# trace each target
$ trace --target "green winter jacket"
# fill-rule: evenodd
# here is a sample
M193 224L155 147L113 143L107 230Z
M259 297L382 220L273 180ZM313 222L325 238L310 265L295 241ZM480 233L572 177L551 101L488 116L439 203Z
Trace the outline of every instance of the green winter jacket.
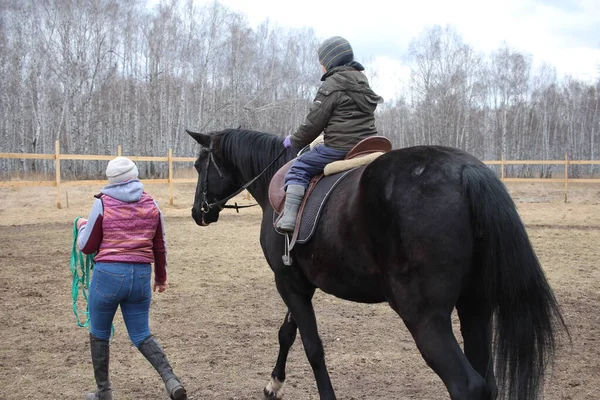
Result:
M335 149L348 151L364 138L377 134L374 115L377 105L384 100L372 91L366 77L360 70L362 66L356 62L349 65L333 68L322 77L323 82L319 89L305 121L290 138L292 145L297 148L302 148L309 144L323 132L325 145ZM359 68L354 68L353 64Z

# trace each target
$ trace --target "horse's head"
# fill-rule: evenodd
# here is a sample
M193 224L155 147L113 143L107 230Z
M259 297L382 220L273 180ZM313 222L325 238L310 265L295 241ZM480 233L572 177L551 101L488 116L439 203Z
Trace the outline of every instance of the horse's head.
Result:
M223 207L222 200L235 192L238 187L234 179L234 175L227 167L224 161L219 147L221 136L221 132L214 132L206 134L192 132L187 130L185 131L201 145L199 155L194 165L198 173L198 180L195 193L194 203L192 209L192 216L196 223L201 226L206 226L218 220L219 214Z

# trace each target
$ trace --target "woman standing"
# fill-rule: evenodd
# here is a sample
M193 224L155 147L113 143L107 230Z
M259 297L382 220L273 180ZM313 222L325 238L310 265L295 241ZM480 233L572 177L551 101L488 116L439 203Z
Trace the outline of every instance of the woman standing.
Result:
M106 171L109 184L103 188L92 207L88 219L79 218L77 225L79 233L78 246L84 254L96 253L94 270L89 292L90 334L90 346L97 391L86 396L86 400L113 400L112 391L109 375L109 342L111 327L116 310L120 306L130 339L161 376L171 399L182 400L187 399L186 391L180 381L174 374L166 356L149 329L149 313L152 291L162 292L167 289L166 248L163 219L158 205L143 189L143 185L138 179L138 170L136 165L127 157L117 157L109 162ZM152 263L154 263L154 281L151 285Z

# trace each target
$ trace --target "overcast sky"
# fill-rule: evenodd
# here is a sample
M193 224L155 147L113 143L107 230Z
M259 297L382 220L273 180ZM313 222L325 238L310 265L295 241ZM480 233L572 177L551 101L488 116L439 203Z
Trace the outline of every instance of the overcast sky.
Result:
M567 74L584 81L596 81L600 76L600 0L410 0L339 0L218 0L232 10L246 14L251 25L255 26L267 19L283 27L312 27L320 40L335 35L343 36L353 45L356 60L374 60L379 76L371 85L386 98L393 97L408 77L407 58L409 42L431 25L453 26L467 44L476 50L488 53L498 49L504 41L510 47L532 55L534 68L545 62L556 68L559 78ZM200 4L209 0L195 0Z

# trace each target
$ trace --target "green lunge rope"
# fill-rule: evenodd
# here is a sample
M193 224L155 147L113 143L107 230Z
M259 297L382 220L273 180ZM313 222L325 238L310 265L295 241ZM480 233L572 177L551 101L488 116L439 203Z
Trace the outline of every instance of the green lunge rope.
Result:
M77 326L82 327L86 327L90 324L88 302L88 294L90 278L90 273L94 265L94 254L85 255L78 249L77 244L78 231L77 226L77 222L81 217L77 217L74 221L73 236L73 243L70 264L70 269L73 277L72 284L72 306L76 319ZM85 311L80 312L77 305L80 290L85 303ZM85 320L83 323L80 315L85 316Z

